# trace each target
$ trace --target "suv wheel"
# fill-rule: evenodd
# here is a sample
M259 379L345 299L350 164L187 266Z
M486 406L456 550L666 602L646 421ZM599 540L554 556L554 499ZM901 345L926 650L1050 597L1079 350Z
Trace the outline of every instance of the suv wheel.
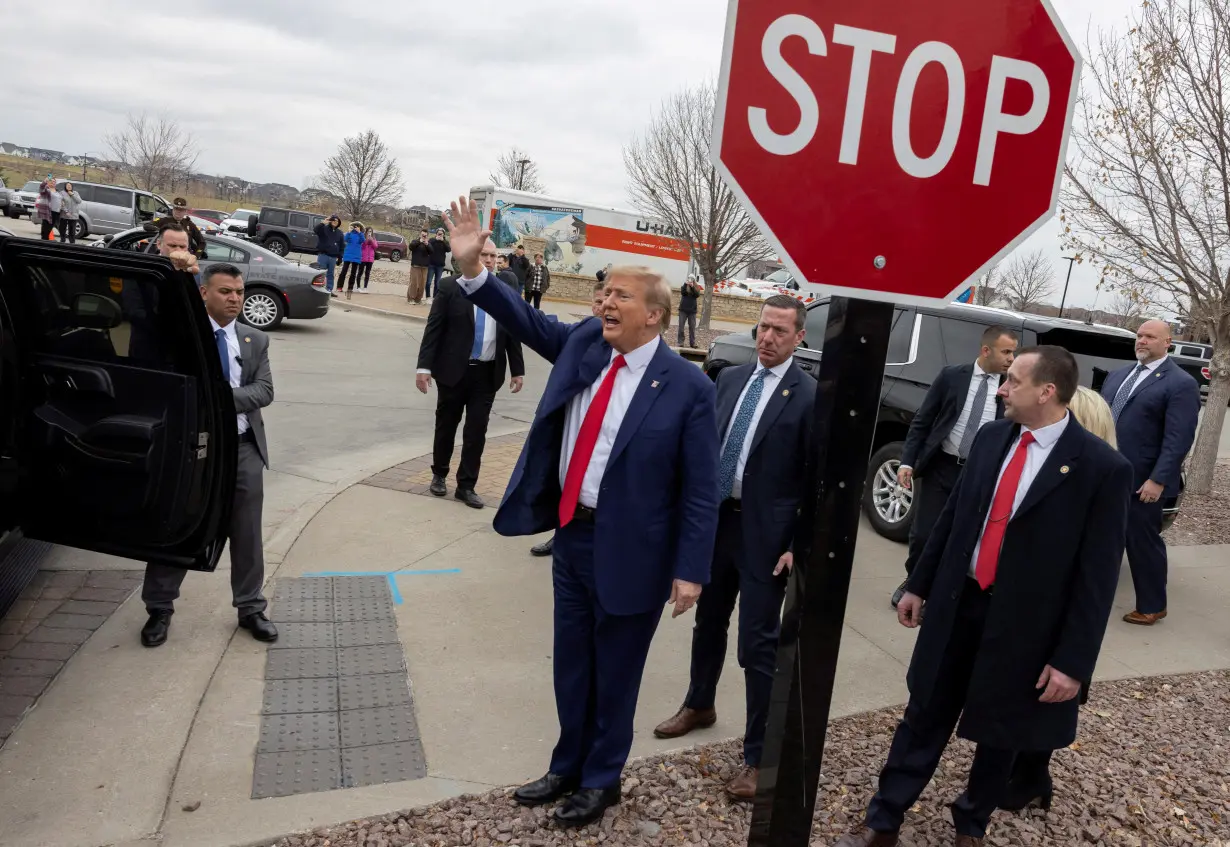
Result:
M288 241L284 238L280 236L271 236L263 241L263 246L267 249L279 256L286 256L289 252L290 246Z
M870 522L877 533L891 540L907 543L913 516L912 509L913 490L898 485L897 477L904 442L892 442L883 446L873 454L868 467L864 491L864 509Z
M401 251L397 250L392 250L389 257L391 261L396 263L400 261L402 257Z
M263 288L250 288L246 294L241 312L241 319L245 324L265 331L274 329L285 319L285 307L279 295L274 291Z
M84 220L78 219L75 223L76 230L75 237L78 241L84 239L88 234L88 227Z

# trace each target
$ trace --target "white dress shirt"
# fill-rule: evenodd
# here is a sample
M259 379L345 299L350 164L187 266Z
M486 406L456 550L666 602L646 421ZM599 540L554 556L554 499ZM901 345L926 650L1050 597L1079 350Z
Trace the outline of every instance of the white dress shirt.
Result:
M975 430L980 429L982 425L995 419L996 411L996 396L999 386L998 376L986 373L975 361L962 410L951 431L942 443L942 450L954 456L959 456L960 445L972 417L975 421ZM981 410L974 410L973 406L977 390L983 381L987 381L987 391L984 406Z
M764 411L781 381L792 364L792 356L775 367L766 369L759 362L742 389L723 438L719 457L725 453L726 444L732 427L749 389L762 370L767 370L763 383L762 390L737 461L731 495L732 499L741 499L741 486L742 478L755 434Z
M1130 397L1145 384L1147 380L1153 376L1168 356L1162 356L1162 357L1150 363L1144 364L1145 372L1140 375L1132 386L1131 390L1127 396ZM1131 380L1136 368L1128 374L1126 381Z
M230 357L229 370L229 382L233 389L241 387L242 362L239 341L236 328L236 321L231 322L225 327L221 327L210 315L209 319L215 335L219 329L223 329ZM249 428L248 416L244 413L238 413L238 434L244 434Z
M1009 520L1013 516L1023 501L1032 483L1051 453L1055 445L1068 425L1069 414L1065 413L1065 417L1058 422L1032 431L1035 441L1027 447L1026 459L1013 503ZM1001 465L996 480L996 489L1019 445L1023 434L1032 430L1022 425L1021 432L1011 445ZM986 517L971 559L968 574L974 577L983 535L990 517L990 509Z
M599 434L583 480L578 500L581 505L593 509L597 508L600 485L618 433L634 395L661 341L660 336L655 336L651 341L624 355L625 366L618 371ZM612 349L610 360L590 386L569 400L566 409L565 426L559 465L559 481L562 489L582 423L596 393L618 353ZM467 294L476 290L488 280L490 273L485 269L475 279L459 278L458 283Z
M496 353L496 347L497 323L490 315L486 315L483 330L483 337L481 351L477 360L487 362L494 361ZM478 312L478 306L472 306L475 325L475 329L477 332ZM418 368L415 373L420 374L431 375L431 370L427 368ZM471 343L470 354L474 351Z

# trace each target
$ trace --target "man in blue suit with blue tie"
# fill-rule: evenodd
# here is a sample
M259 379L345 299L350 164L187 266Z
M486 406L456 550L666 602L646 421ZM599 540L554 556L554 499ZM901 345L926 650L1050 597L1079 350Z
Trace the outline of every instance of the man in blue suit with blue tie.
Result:
M1135 491L1127 531L1126 548L1136 595L1136 608L1124 616L1125 623L1150 626L1167 616L1167 550L1161 535L1163 498L1179 495L1181 465L1194 440L1200 409L1199 387L1195 380L1167 357L1172 335L1168 323L1149 319L1138 328L1136 346L1137 365L1123 368L1108 376L1102 388L1102 395L1112 409L1119 451L1133 464Z
M483 269L479 256L491 233L481 227L475 203L461 196L446 219L462 292L517 339L555 365L493 525L502 536L524 536L557 529L553 551L554 635L554 682L560 734L546 775L517 789L515 799L526 806L565 800L553 815L564 826L580 826L595 820L620 800L621 774L631 747L636 703L648 650L665 603L674 603L673 617L692 608L708 580L718 513L718 446L714 387L701 371L669 349L659 335L669 324L673 292L663 277L647 268L613 268L607 275L602 315L567 325L534 309Z

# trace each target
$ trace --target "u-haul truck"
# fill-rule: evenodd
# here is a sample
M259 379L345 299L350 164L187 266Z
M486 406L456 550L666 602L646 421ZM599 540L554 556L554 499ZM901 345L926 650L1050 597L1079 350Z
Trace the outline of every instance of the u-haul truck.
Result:
M543 252L545 262L551 271L593 276L600 270L619 265L644 265L661 273L675 289L685 281L691 264L688 250L682 242L672 237L664 226L636 213L488 186L471 188L470 197L477 204L483 225L493 230L492 238L501 253L510 253L521 244L532 261L533 252Z

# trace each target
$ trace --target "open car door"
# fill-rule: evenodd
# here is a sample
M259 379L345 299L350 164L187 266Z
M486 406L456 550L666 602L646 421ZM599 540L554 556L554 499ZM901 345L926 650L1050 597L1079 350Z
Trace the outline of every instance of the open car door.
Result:
M201 296L192 275L177 271L162 257L16 238L0 239L0 419L0 510L4 525L18 525L26 537L141 560L151 560L195 570L215 570L225 541L235 484L238 440L232 392L225 379Z

